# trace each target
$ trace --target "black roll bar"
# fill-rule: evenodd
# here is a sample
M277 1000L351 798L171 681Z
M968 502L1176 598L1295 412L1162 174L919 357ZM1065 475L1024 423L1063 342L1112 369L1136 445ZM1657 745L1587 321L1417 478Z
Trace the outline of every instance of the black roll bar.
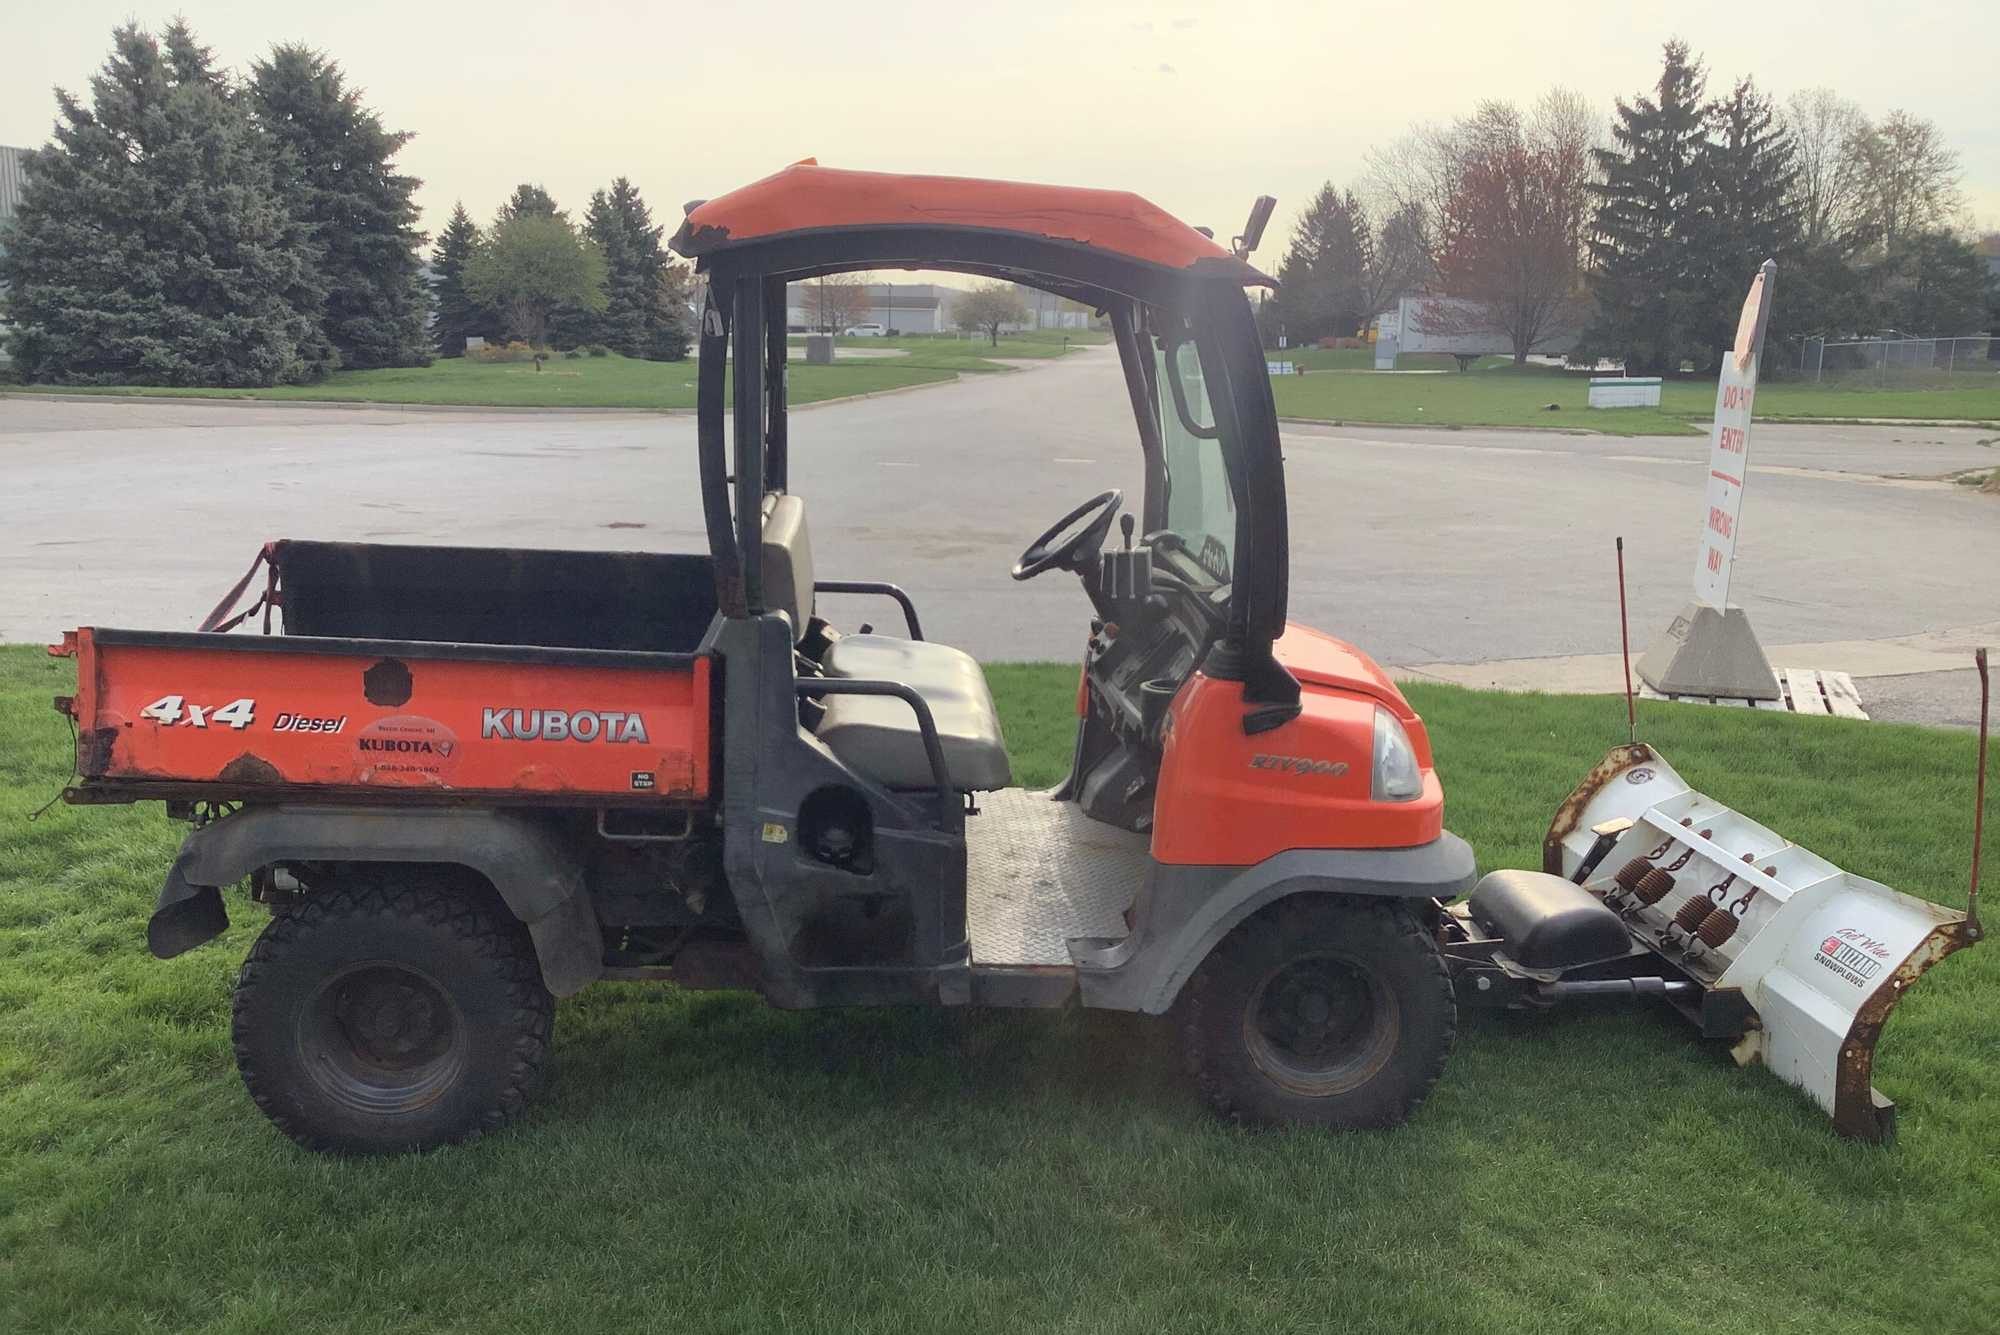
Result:
M892 583L875 581L828 580L814 582L814 593L869 594L892 598L902 607L909 639L921 641L923 638L917 613L913 601L901 587Z

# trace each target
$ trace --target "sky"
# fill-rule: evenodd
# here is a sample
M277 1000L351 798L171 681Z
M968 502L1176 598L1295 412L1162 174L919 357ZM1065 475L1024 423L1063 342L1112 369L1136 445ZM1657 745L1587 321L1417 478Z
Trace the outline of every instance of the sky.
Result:
M1960 155L1972 221L2000 229L2000 4L1827 1L1809 7L1683 1L1661 17L1620 14L1621 6L1553 7L1433 0L1425 6L1141 3L869 4L862 0L710 5L484 0L474 4L188 0L169 6L70 0L0 23L0 143L39 146L50 136L56 85L81 92L108 50L110 29L129 18L156 28L182 13L224 64L243 69L276 41L303 40L334 56L390 127L416 133L400 163L420 179L424 227L435 232L459 199L483 223L519 181L538 181L578 215L592 190L629 175L671 231L686 200L717 195L809 155L829 166L1006 178L1130 189L1227 239L1260 192L1277 195L1280 207L1256 261L1274 268L1297 210L1323 181L1356 182L1370 150L1422 120L1449 120L1492 98L1529 102L1552 85L1569 86L1605 110L1656 79L1662 42L1678 35L1707 61L1712 92L1747 74L1780 98L1805 87L1830 86L1877 117L1896 107L1937 122Z

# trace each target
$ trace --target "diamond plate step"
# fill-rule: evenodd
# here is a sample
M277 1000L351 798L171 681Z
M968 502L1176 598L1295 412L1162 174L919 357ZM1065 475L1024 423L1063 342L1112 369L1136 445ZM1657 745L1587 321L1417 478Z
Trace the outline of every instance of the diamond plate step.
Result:
M1150 863L1150 838L1089 819L1074 802L1052 800L1046 793L1010 788L983 795L979 814L967 819L967 922L974 965L1071 965L1067 942L1072 937L1122 938L1129 934L1123 914L1136 898Z

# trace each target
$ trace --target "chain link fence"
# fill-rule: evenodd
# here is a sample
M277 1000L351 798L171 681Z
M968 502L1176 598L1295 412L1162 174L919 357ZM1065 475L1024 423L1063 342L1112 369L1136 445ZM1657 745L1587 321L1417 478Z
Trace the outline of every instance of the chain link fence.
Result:
M1802 344L1799 365L1800 377L1814 382L1841 381L1881 385L1939 383L1974 376L1992 377L2000 373L2000 340L1988 335L1952 337L1890 337L1836 341L1809 337Z

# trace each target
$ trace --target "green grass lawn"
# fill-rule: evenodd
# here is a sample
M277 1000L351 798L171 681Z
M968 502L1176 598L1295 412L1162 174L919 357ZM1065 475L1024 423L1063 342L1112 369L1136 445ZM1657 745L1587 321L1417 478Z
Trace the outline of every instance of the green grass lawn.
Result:
M969 338L963 333L901 334L891 337L835 336L836 349L892 349L901 351L920 362L955 363L962 359L1043 359L1057 357L1072 349L1109 343L1112 335L1104 331L1041 329L1001 335L996 348L984 335ZM793 345L803 345L806 335L790 335Z
M1585 429L1615 435L1694 434L1714 410L1715 382L1705 379L1670 380L1664 385L1660 409L1590 410L1587 405L1588 374L1537 367L1504 366L1442 375L1382 375L1364 372L1272 377L1272 384L1280 415L1315 420L1437 426L1526 426ZM1975 385L1940 388L1871 389L1774 381L1760 386L1756 408L1759 420L1807 417L1953 419L2000 422L2000 375ZM1334 352L1329 357L1356 356L1354 352Z
M553 358L538 371L532 363L483 363L467 358L443 359L426 368L336 372L319 384L250 389L35 386L18 387L27 391L185 397L554 408L591 407L682 409L694 407L697 361L653 362L613 356L598 358ZM832 366L791 365L788 388L791 403L797 404L949 380L961 369L984 369L895 358L839 361Z
M1328 349L1314 346L1281 349L1265 349L1267 361L1289 361L1310 371L1338 370L1369 371L1374 370L1374 352L1371 348L1349 349ZM1445 354L1410 353L1399 355L1395 368L1400 371L1422 370L1457 371L1457 359ZM1474 365L1482 370L1509 364L1510 359L1505 357L1481 357Z
M977 373L1010 371L1007 361L1052 359L1074 349L1106 342L1110 336L1090 331L1041 330L1001 336L996 346L983 337L969 339L961 335L900 335L893 337L836 337L836 349L863 352L893 351L901 354L894 358L854 358L844 362L837 359L836 366L855 363L890 364L903 368ZM802 346L804 335L793 335L790 342Z
M552 358L538 372L532 363L487 364L468 358L442 359L425 368L337 372L318 384L252 389L181 388L146 386L0 386L7 391L274 400L553 408L592 407L686 409L695 406L696 360L660 364L612 355L600 358ZM1066 349L1104 342L1109 336L1091 331L1046 331L1003 336L997 349L980 340L934 336L839 340L839 346L897 350L897 357L840 359L832 366L811 366L795 359L789 367L789 402L800 404L950 380L960 373L1004 372L1013 368L993 359L1040 359L1060 356Z
M143 924L180 834L156 808L55 809L27 823L68 773L70 735L47 701L68 688L69 665L19 647L0 651L0 1331L997 1331L1801 1332L1990 1330L2000 1234L2000 954L1989 946L1947 960L1900 1007L1881 1046L1875 1080L1901 1107L1901 1140L1885 1149L1842 1142L1806 1100L1657 1008L1602 1005L1526 1017L1466 1014L1453 1062L1429 1103L1399 1131L1348 1135L1246 1132L1217 1123L1183 1083L1163 1024L1097 1013L775 1012L748 995L604 984L559 1007L550 1093L517 1127L473 1146L390 1160L338 1161L298 1151L257 1114L233 1074L227 1034L228 987L263 915L234 893L227 937L170 962L146 956ZM1963 733L1642 703L1641 730L1703 788L1852 869L1942 902L1962 903L1973 745ZM1409 692L1430 723L1455 827L1487 865L1534 865L1549 811L1623 729L1622 700L1482 694L1433 685ZM1023 782L1046 783L1066 764L1075 667L998 667L991 674Z

